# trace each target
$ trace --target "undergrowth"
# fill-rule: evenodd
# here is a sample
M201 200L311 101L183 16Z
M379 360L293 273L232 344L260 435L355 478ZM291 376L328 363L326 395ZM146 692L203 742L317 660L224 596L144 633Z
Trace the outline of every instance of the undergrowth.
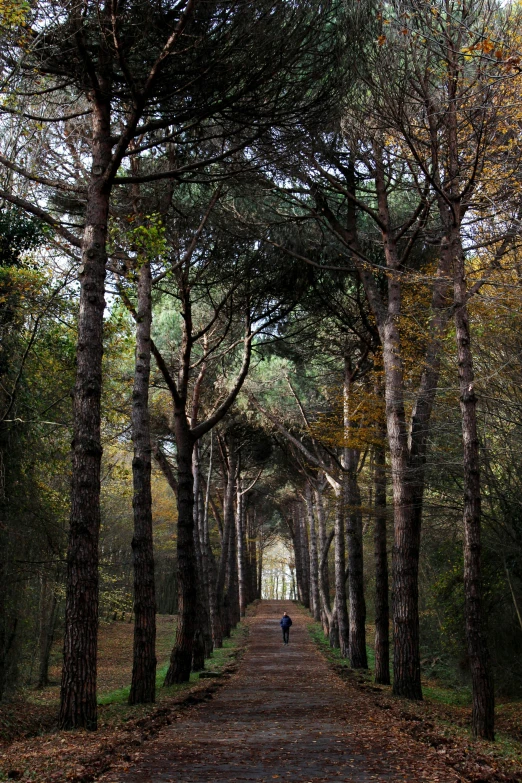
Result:
M23 737L27 738L52 732L57 729L56 719L58 712L59 695L56 691L53 699L40 702L38 693L26 692L27 699L19 698L10 704L5 704L0 707L0 741L8 743ZM130 685L99 695L98 700L99 709L98 722L99 728L114 728L131 720L149 715L165 702L198 684L200 680L200 673L191 673L189 682L166 687L163 684L168 667L168 662L157 668L156 683L156 701L152 704L129 706L128 701ZM241 623L232 633L231 637L224 640L223 648L215 650L211 658L205 660L205 670L220 673L231 662L245 642L249 630Z
M471 689L467 685L458 686L433 679L423 680L423 690L424 702L412 702L392 695L390 686L374 685L373 680L375 661L374 648L367 644L369 670L352 670L349 661L341 656L340 649L332 649L319 623L310 623L310 635L329 661L333 663L342 676L346 676L363 688L371 688L372 692L378 689L388 705L393 705L399 718L406 713L416 716L415 720L431 722L440 735L458 743L465 749L464 753L474 752L495 766L501 762L503 770L522 765L522 702L498 704L496 708L496 742L489 742L472 738L470 727Z

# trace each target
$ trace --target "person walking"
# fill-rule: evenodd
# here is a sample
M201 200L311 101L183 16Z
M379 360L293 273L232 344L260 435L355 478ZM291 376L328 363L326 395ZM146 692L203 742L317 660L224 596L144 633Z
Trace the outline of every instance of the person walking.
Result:
M284 611L280 624L282 629L283 637L283 643L288 645L289 641L289 634L290 626L292 625L292 621L289 615Z

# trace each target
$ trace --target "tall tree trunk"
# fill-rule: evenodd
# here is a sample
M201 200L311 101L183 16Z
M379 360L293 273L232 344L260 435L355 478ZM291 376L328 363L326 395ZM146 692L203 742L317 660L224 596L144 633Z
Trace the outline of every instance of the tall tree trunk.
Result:
M328 562L328 558L322 560L326 547L327 539L325 514L322 493L319 487L314 486L315 505L317 510L318 528L318 545L320 566L319 569L319 587L321 599L321 620L325 635L329 636L329 627L331 620L330 587L329 583Z
M288 522L288 526L290 530L293 544L296 573L296 582L298 601L304 605L303 569L302 560L301 531L298 523L298 519L295 514L295 506L292 512L292 523Z
M420 529L414 511L411 495L411 488L408 483L408 473L400 455L395 451L391 459L391 465L394 488L394 543L392 563L393 573L394 680L393 681L393 694L416 700L422 700L420 661L418 603L418 572L420 541Z
M203 559L201 541L201 524L200 517L201 513L199 472L199 445L195 442L193 450L193 459L192 468L194 480L193 490L194 494L194 505L193 509L194 523L194 547L196 559L198 577L197 584L197 600L196 625L192 658L192 670L197 672L205 669L205 658L211 655L211 645L210 622L207 599L205 591Z
M401 288L398 274L391 272L388 285L389 301L388 313L383 329L383 356L386 384L385 392L387 433L389 442L394 504L393 591L394 659L393 694L416 700L422 700L420 656L418 600L418 577L420 542L420 517L415 508L409 462L408 433L405 416L400 336L397 321L401 311Z
M40 626L38 650L39 650L39 662L37 688L45 688L49 683L49 665L50 657L54 636L57 616L58 600L54 586L49 591L49 583L44 576L42 587L40 614Z
M258 562L257 585L257 597L260 601L262 597L262 587L263 565L263 545L261 541L259 541L258 548Z
M135 367L132 412L132 427L134 454L132 466L134 494L133 498L134 530L132 545L134 576L134 620L133 665L129 704L149 703L155 701L156 659L155 650L156 628L156 612L152 516L151 471L151 450L149 404L149 385L150 377L152 306L151 299L152 281L150 263L144 263L139 270L137 314Z
M300 556L302 571L302 581L303 597L302 602L305 607L310 609L311 605L310 576L310 567L309 544L305 519L302 510L302 504L297 502L296 507L296 524L299 530Z
M347 606L346 585L346 579L344 517L343 511L344 501L342 490L336 500L335 521L335 604L337 622L337 630L339 637L339 644L341 656L345 658L349 658L349 622Z
M349 445L354 427L351 414L351 392L353 380L353 373L350 363L349 357L344 357L343 403L345 444L343 458L343 466L345 473L343 484L345 495L346 530L348 545L348 551L350 622L349 646L350 650L350 661L353 668L368 669L366 646L366 609L364 591L364 578L361 501L358 478L359 451Z
M0 592L0 701L2 701L4 696L6 684L6 655L7 619L6 592L4 588ZM5 531L0 528L0 584L7 585L6 575L7 558L6 551L6 538ZM3 487L0 487L0 500L3 501L2 493ZM5 507L4 501L2 502L0 508ZM0 451L0 458L3 456Z
M211 431L211 439L208 476L202 522L202 551L204 572L203 577L208 597L208 601L212 639L213 646L217 646L217 641L222 646L221 626L220 622L218 601L217 600L217 571L215 558L211 547L209 525L209 512L210 488L212 472L213 456L213 435Z
M368 669L366 646L366 608L364 592L364 579L361 500L357 474L357 468L359 457L359 450L349 449L348 472L346 477L347 505L347 520L346 529L348 541L348 553L350 624L350 660L352 668Z
M71 509L67 561L67 579L61 698L59 724L62 729L82 728L97 729L96 683L98 614L98 549L100 522L100 475L102 450L100 432L100 408L102 377L104 286L106 270L106 248L110 189L104 182L103 175L111 160L110 102L102 94L109 95L107 85L101 84L97 96L92 103L92 163L90 183L88 189L82 250L82 263L79 271L80 285L76 378L74 390Z
M388 305L385 318L380 327L385 378L386 421L393 481L394 515L393 582L394 668L393 694L421 701L422 697L420 661L418 598L418 577L420 542L420 517L415 508L409 465L409 448L404 399L404 383L401 340L398 325L401 309L402 291L396 242L388 229L383 235L388 270ZM389 229L389 215L385 180L382 161L382 149L376 149L376 189L378 194L379 208Z
M317 541L311 487L307 480L305 488L305 501L306 513L308 521L309 549L310 571L310 586L311 608L314 619L319 622L321 619L321 613L319 589L318 557L317 546Z
M244 496L242 492L242 480L238 475L237 490L236 531L237 539L237 560L239 601L240 617L244 617L246 612L247 600L247 578L245 529Z
M480 460L476 410L477 400L474 387L474 376L469 324L466 302L466 290L464 254L459 240L455 258L455 316L464 460L464 581L466 637L471 670L473 702L472 717L472 735L494 740L494 689L488 648L485 634L482 601L481 550L481 505Z
M257 542L255 532L255 508L247 511L248 550L249 554L249 602L254 601L257 597L257 573L258 569L257 564Z
M237 510L235 506L239 472L239 459L236 453L236 445L233 440L228 448L229 473L228 478L230 490L227 485L227 496L229 500L226 512L230 517L229 523L230 531L227 571L227 594L230 617L230 624L232 628L236 626L240 619L238 566Z
M319 565L319 582L322 607L322 613L326 619L323 622L323 631L325 635L330 638L332 646L338 646L338 634L337 637L337 645L333 644L330 636L330 632L334 618L335 610L332 612L329 592L327 592L325 586L324 573L327 572L328 564L328 552L335 533L333 529L322 547Z
M227 571L227 586L226 590L230 617L230 622L232 629L236 626L240 620L239 588L238 577L238 547L236 521L235 514L232 521L232 527L230 532L229 547L229 555Z
M385 434L383 425L381 432L382 439L374 448L374 486L375 490L374 505L375 514L374 531L375 587L375 682L379 684L390 685L389 656L389 598L387 546L386 474L386 459L384 441Z
M358 254L355 221L349 218L346 227L341 224L320 191L315 191L316 203L335 231L354 252L352 256L376 321L383 350L386 408L386 422L389 445L394 506L394 540L392 566L393 576L394 673L393 690L395 694L414 699L421 699L418 599L418 567L426 453L432 411L437 389L440 367L440 352L448 317L444 312L448 277L442 255L433 288L428 348L424 360L423 371L411 418L411 454L405 413L402 350L398 325L401 314L401 265L388 204L388 190L382 159L382 149L377 139L374 145L375 167L375 184L380 225L387 268L387 302L383 298L373 276ZM355 179L352 175L352 191L355 195ZM447 200L441 196L441 200L447 207ZM439 131L435 128L436 144ZM440 194L440 182L437 189Z
M193 512L194 500L193 489L192 456L194 442L188 426L185 410L177 408L175 412L175 429L177 449L178 477L177 503L178 507L178 525L177 554L179 606L175 645L171 654L169 667L165 680L165 686L189 681L192 662L198 604L197 599L198 595L197 582L198 577L194 541L194 521Z
M231 556L230 551L234 534L235 521L234 512L235 480L230 476L235 477L237 462L237 454L232 448L229 455L228 476L226 482L223 513L223 533L220 560L219 564L216 591L221 624L221 637L230 635L230 598L228 594L230 573L229 568ZM234 545L234 559L236 556L236 551Z

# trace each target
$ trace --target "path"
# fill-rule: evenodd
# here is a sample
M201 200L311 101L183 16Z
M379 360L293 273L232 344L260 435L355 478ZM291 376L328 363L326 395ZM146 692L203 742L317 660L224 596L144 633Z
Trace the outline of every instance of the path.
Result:
M431 754L403 735L371 701L372 697L343 682L331 670L309 637L306 616L303 611L283 601L263 601L250 622L249 646L236 675L208 702L194 707L179 721L163 730L146 748L128 772L103 776L106 783L212 783L216 781L239 781L314 783L337 780L344 783L407 782L453 783L457 778ZM293 618L289 647L283 646L278 622L284 608Z

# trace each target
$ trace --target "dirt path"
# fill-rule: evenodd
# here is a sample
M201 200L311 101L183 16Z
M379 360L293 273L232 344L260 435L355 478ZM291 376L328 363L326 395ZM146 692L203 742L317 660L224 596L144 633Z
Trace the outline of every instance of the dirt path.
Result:
M302 783L337 781L364 783L371 781L454 783L458 778L439 762L435 754L403 735L384 711L376 709L371 697L343 682L331 670L310 639L307 628L308 618L298 609L281 601L264 601L251 621L249 647L238 672L211 701L194 707L182 720L168 727L140 753L135 754L127 771L107 774L101 779L107 783L210 783L214 781L290 781ZM284 647L278 621L284 608L289 610L293 620L289 645Z

